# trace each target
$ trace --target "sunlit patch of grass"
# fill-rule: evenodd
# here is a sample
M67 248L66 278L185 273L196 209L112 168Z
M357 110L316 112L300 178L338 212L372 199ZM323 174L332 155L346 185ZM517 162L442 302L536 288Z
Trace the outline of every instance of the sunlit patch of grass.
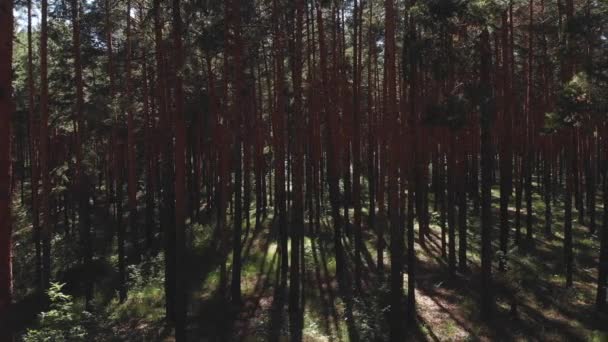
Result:
M251 295L255 291L259 281L262 281L268 272L273 269L276 256L277 247L277 243L269 243L266 249L264 250L258 246L252 248L244 262L242 270L242 275L241 286L244 295ZM274 275L271 271L268 277L272 278Z
M304 318L303 335L305 341L329 341L329 338L323 330L322 326L322 322L323 318L319 314L317 310L314 310L308 306L307 306L304 312Z
M336 297L334 302L336 313L339 319L338 320L338 330L339 328L338 336L348 336L348 327L347 323L345 319L343 319L345 316L345 304L341 297Z
M453 339L458 331L458 327L457 329L455 322L451 320L447 320L443 325L441 329L442 330L444 331L445 336L449 339Z
M604 342L608 340L608 332L604 331L595 330L591 331L587 334L587 341L592 342Z
M554 273L556 274L551 274L548 280L551 286L555 287L559 287L564 285L566 282L566 278L564 273Z
M336 260L333 256L326 259L327 263L326 262L327 268L327 270L331 276L335 276L337 268Z
M251 227L255 227L256 217L256 209L255 204L256 203L252 202L249 211L249 223Z
M187 228L192 230L192 234L193 240L191 243L194 249L201 249L208 245L212 238L213 228L210 226L205 226L199 223L195 223Z
M107 314L112 321L119 322L124 322L134 320L139 320L151 323L161 321L165 316L164 267L164 259L161 254L153 259L147 259L136 265L129 266L128 291L126 300L121 304L115 295L106 308Z
M419 328L421 333L425 336L427 340L431 340L433 336L433 335L429 329L426 324L419 324Z
M110 264L117 268L118 266L118 254L112 254L109 256L109 260Z
M272 263L274 256L277 252L278 246L276 242L269 242L267 248L264 250L262 250L261 246L256 247L252 247L247 256L243 268L243 274L257 274L260 270L260 266L263 265L267 268Z
M165 312L164 304L165 298L164 290L162 284L151 284L140 289L131 289L124 303L119 303L117 298L113 299L110 303L107 309L110 313L109 318L114 321L144 320L150 322L156 322L160 321L164 318Z
M198 297L204 300L209 298L213 296L214 291L218 288L220 281L220 266L218 265L208 273L205 279L201 282L201 286L198 292Z

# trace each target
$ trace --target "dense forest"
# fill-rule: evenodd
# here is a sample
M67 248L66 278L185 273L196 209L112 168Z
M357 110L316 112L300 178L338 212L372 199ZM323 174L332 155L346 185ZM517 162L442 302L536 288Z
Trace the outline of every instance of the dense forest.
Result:
M606 341L608 331L608 1L597 0L0 0L0 341L408 341L521 340Z

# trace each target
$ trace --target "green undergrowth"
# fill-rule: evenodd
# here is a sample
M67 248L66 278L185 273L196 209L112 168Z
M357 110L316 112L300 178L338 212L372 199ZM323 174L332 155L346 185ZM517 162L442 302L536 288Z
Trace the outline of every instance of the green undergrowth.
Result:
M498 194L496 186L493 190L494 282L497 305L497 316L489 322L479 316L478 299L480 256L480 222L469 199L467 223L468 270L451 276L447 271L447 260L441 254L441 222L439 213L432 211L433 197L429 197L431 233L424 248L420 245L416 229L418 327L409 329L413 340L577 340L606 341L605 321L593 311L598 248L598 235L590 234L587 226L580 223L575 208L573 229L575 261L573 288L566 288L563 257L563 207L559 193L557 203L553 204L552 235L544 235L544 200L535 192L533 198L533 241L526 240L525 199L521 211L521 245L514 246L515 210L514 195L510 204L510 247L506 256L498 252ZM190 335L213 341L228 332L228 340L267 341L274 331L284 340L289 334L287 300L277 309L277 289L279 285L279 261L278 228L271 209L260 227L255 228L255 210L250 211L250 229L243 224L242 281L243 304L236 307L230 303L229 293L232 265L232 222L226 222L228 245L218 246L214 233L214 217L187 226L188 249L189 329ZM44 341L43 336L52 336L62 326L69 325L80 331L87 341L159 341L172 337L165 318L164 254L146 255L128 267L128 297L119 303L117 289L117 257L114 243L104 255L95 255L97 275L93 302L86 311L79 284L70 281L79 275L77 231L67 231L60 223L53 239L53 273L60 282L67 284L58 290L70 300L61 307L39 310L22 334L29 341ZM390 269L390 231L385 228L385 280L376 276L377 240L376 231L367 226L368 216L364 209L363 290L357 292L354 281L353 245L346 230L344 235L345 271L351 278L339 281L331 219L326 211L321 218L321 229L311 234L307 231L304 241L303 334L305 341L349 341L354 336L366 341L386 339L388 332L389 292L387 282ZM19 301L35 293L31 264L35 262L30 213L16 200L13 207L14 223L16 295ZM97 240L101 244L109 222L94 221ZM222 299L220 290L222 262L226 265L227 299ZM41 321L40 311L48 317L57 316L58 309L68 321ZM498 258L507 258L506 272L497 272ZM598 200L597 227L601 227L601 206ZM407 265L404 271L404 291L407 295Z

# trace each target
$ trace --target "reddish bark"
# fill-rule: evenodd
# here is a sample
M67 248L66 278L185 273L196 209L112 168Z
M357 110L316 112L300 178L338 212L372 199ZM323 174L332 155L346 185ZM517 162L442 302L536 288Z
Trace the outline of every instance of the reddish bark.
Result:
M300 127L304 127L304 114L302 96L302 61L301 56L303 52L302 34L303 28L304 0L296 0L295 46L292 55L292 72L294 95L294 133L293 180L293 204L291 238L291 258L289 304L290 319L292 335L291 341L301 341L302 337L303 309L301 299L301 281L302 277L300 273L301 255L300 250L304 227L304 199L303 194L304 172L304 138Z
M334 228L334 241L336 257L337 270L342 273L343 267L343 254L341 238L342 224L339 199L340 195L339 186L339 175L341 156L341 149L337 107L334 101L336 87L334 83L336 79L337 54L333 52L333 58L332 69L328 68L327 48L325 38L324 24L320 5L317 1L316 6L318 29L320 57L320 69L322 85L321 89L322 107L324 110L324 117L326 124L325 140L327 148L326 164L327 168L327 172L326 179L329 190L329 196ZM336 41L334 29L334 42ZM331 78L327 77L331 74Z
M13 26L13 4L12 0L0 2L0 337L11 340L10 333L4 323L8 316L12 299L12 245L11 212L10 208L11 202L11 119L14 108L12 97L12 70Z
M398 122L396 64L395 57L396 53L395 40L395 8L392 0L386 0L385 5L385 12L386 20L385 25L386 43L385 61L387 96L387 106L385 111L386 119L389 129L388 144L388 187L390 226L391 275L390 280L391 303L390 316L390 335L391 341L401 341L405 338L402 322L404 298L403 289L403 237L403 228L399 218L398 170L400 159L399 135Z
M286 179L285 163L286 159L285 146L285 116L286 100L285 96L286 90L284 76L284 66L283 49L284 45L283 28L281 17L281 12L277 0L273 0L273 19L274 17L273 47L275 71L274 75L275 79L275 99L276 103L272 112L272 121L273 143L275 155L274 161L276 173L275 180L275 207L278 211L279 221L280 256L281 284L283 289L287 281L288 266L287 231L287 216L285 183Z
M360 74L361 52L362 48L360 45L361 25L362 21L360 7L357 0L355 0L353 12L354 22L354 39L353 46L354 51L353 56L354 60L353 65L353 126L352 154L353 170L353 180L352 185L353 191L354 223L355 249L354 247L355 269L355 279L358 291L361 289L361 281L362 263L361 259L362 235L361 219L362 214L361 205L361 186L360 182L361 172L361 128L360 97Z
M137 206L136 197L137 189L136 166L137 162L135 156L136 149L135 136L135 130L132 95L132 53L131 24L132 20L131 15L131 1L127 0L126 25L126 63L125 98L127 117L127 171L128 169L127 178L128 199L129 213L129 225L131 232L135 254L138 254Z
M71 5L74 66L74 72L76 87L76 101L74 110L75 142L74 142L76 158L75 173L75 182L74 186L78 205L79 227L82 249L81 253L84 260L84 267L90 270L93 253L90 234L89 202L88 187L86 179L85 170L83 170L83 153L82 149L83 141L83 132L85 128L83 108L84 104L84 93L83 72L81 50L80 33L80 0L73 0ZM86 305L88 305L93 296L93 284L91 279L85 279L85 295Z
M491 186L491 178L493 149L490 130L492 124L491 120L492 114L490 104L492 95L490 88L491 50L488 30L484 27L481 34L480 49L480 79L479 84L480 88L483 92L480 105L481 153L481 259L481 308L483 316L487 319L491 317L494 310L495 303L493 298L492 271L492 248L491 243L492 239Z
M47 22L48 0L42 0L41 11L40 56L40 109L41 113L40 122L40 170L42 177L41 206L42 258L42 282L44 290L50 286L51 273L51 216L49 196L51 188L50 187L49 144L49 137L48 122L49 118L48 97L48 26Z
M175 259L176 266L175 281L175 321L176 341L186 341L186 318L187 314L185 284L185 271L184 267L185 255L185 233L186 185L185 181L186 173L186 150L185 146L186 138L186 130L184 114L184 96L182 75L184 66L184 58L182 42L183 29L181 15L180 0L173 0L172 8L173 22L173 31L174 67L173 72L174 82L174 108L173 117L175 141L174 149L175 163Z
M40 234L38 192L39 175L38 164L38 150L39 132L37 124L38 122L35 117L35 91L33 69L33 50L32 27L32 0L28 0L28 29L27 33L28 49L28 103L29 125L30 168L31 202L32 210L31 214L32 218L32 228L34 233L35 255L36 264L35 268L38 291L42 294L42 256Z

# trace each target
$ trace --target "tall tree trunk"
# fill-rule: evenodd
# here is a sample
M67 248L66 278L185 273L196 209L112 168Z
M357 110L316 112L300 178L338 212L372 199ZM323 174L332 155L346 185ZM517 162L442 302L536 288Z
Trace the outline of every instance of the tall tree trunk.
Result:
M119 138L114 149L114 153L116 154L114 166L114 175L116 184L115 215L117 239L119 280L118 284L119 300L121 303L125 301L127 296L127 284L126 286L127 277L125 247L125 228L123 222L123 189L124 177L123 172L124 162L123 143Z
M532 195L533 187L532 183L533 171L533 164L534 156L532 143L532 133L529 133L528 142L524 164L525 180L525 187L526 209L526 237L527 241L531 244L534 242L533 229L532 225L534 217L533 218Z
M173 69L174 85L174 111L173 115L175 140L174 150L175 160L175 261L176 265L175 280L175 337L178 342L186 340L186 317L187 317L185 276L186 272L184 268L186 243L185 244L186 188L185 178L186 174L186 150L185 146L186 138L186 128L184 114L184 100L182 76L184 65L184 57L182 43L183 32L180 5L180 0L173 0L172 10L173 22L173 29L172 33L174 54L174 65Z
M418 101L417 101L419 89L417 85L418 79L418 59L415 53L409 54L411 57L408 64L405 57L408 55L406 48L413 49L416 44L417 34L415 18L410 15L408 32L404 32L404 37L408 38L409 44L404 43L402 61L403 79L406 80L406 72L409 68L410 79L409 86L409 113L407 129L410 133L411 146L414 150L408 161L411 164L403 166L404 171L409 169L407 201L407 265L408 279L407 306L407 319L410 325L414 326L417 319L416 308L416 261L414 222L414 202L423 195L420 190L426 188L426 184L416 184L417 181L421 183L419 177L421 163L417 160L422 157L417 149L419 145L416 141L418 124ZM420 205L417 210L419 217L419 226L418 235L421 246L425 247L425 238L424 234L427 233L423 227L426 223L426 217L421 220ZM410 7L415 5L415 0L411 0ZM427 207L423 216L427 214L428 204L423 204ZM426 183L426 175L422 180ZM406 200L405 194L402 200Z
M0 337L12 340L9 333L10 327L9 323L3 324L9 317L12 294L12 243L11 212L10 207L11 201L11 120L15 106L12 99L12 63L13 41L13 0L0 1Z
M229 110L231 113L233 125L233 133L235 140L233 165L235 177L234 184L234 216L232 273L231 292L232 301L236 306L240 305L241 299L241 286L242 252L242 203L243 205L242 186L243 181L242 154L243 134L242 125L242 113L244 108L242 104L245 100L242 95L244 91L243 84L243 67L241 52L242 47L241 34L241 21L240 8L237 1L232 0L225 3L228 25L232 25L232 30L230 52L233 58L232 64L234 69L233 79L235 90L233 95L234 101Z
M263 154L264 144L264 139L263 120L261 113L264 111L262 93L263 93L261 80L262 78L261 71L258 71L257 80L257 85L254 90L255 96L260 98L259 99L256 106L254 122L254 164L255 186L256 197L255 201L256 205L255 222L255 226L254 228L257 232L261 225L264 196L263 192L264 186L264 177L263 168L264 158Z
M138 236L137 217L137 207L136 196L137 192L136 163L136 157L135 126L133 109L132 90L132 63L131 20L131 0L127 0L126 25L126 62L125 99L127 118L127 159L128 177L127 181L129 216L129 227L131 231L131 235L134 255L136 260L139 258Z
M355 240L354 244L355 280L357 289L361 290L361 274L362 270L361 253L362 242L361 219L361 186L360 182L361 170L361 139L359 95L360 89L360 51L362 47L358 45L362 21L359 15L359 2L355 0L353 11L354 23L353 60L353 130L352 151L353 173L352 185L353 191L352 198L354 210L354 232Z
M519 246L521 241L521 220L522 200L523 180L523 176L522 161L523 157L519 152L515 157L515 220L514 224L515 226L514 245Z
M596 169L594 165L594 158L592 150L594 150L591 144L594 138L590 137L585 137L586 143L586 151L583 155L585 167L585 178L587 201L588 217L589 223L588 221L589 231L591 234L595 234L596 228L596 213L595 209L596 201ZM597 132L594 128L593 133Z
M294 95L294 137L293 184L293 193L292 191L293 202L291 238L291 258L289 303L289 307L291 331L291 341L296 342L302 340L303 307L301 307L301 273L300 275L301 255L300 250L304 227L304 208L303 185L304 179L303 175L304 159L303 150L304 140L302 127L304 127L304 112L302 106L302 61L301 57L303 52L302 40L304 5L304 0L296 0L296 5L295 46L292 56L292 71Z
M272 120L273 122L272 127L274 140L276 177L275 178L275 206L278 210L279 221L280 263L281 284L280 288L284 289L287 281L288 265L288 248L286 195L285 182L286 178L285 165L286 160L284 136L285 134L285 110L286 102L285 95L286 93L284 75L284 60L283 56L284 40L282 29L285 29L281 19L281 10L276 0L273 1L274 40L273 44L275 57L275 88L276 106L275 104Z
M532 167L534 146L533 145L535 116L535 108L533 108L533 86L532 82L533 64L533 34L534 12L534 0L529 0L529 21L528 44L527 72L526 79L526 87L525 108L527 116L526 119L526 127L527 131L524 152L523 171L522 177L524 177L525 183L526 217L526 238L529 243L533 243L533 238L532 225L533 221L532 202Z
M407 308L407 319L410 324L415 323L417 319L416 306L416 295L415 291L416 285L416 261L415 240L414 217L413 213L414 209L415 194L412 188L408 189L407 210L407 271L408 277ZM419 230L419 236L424 233ZM411 183L411 176L410 181Z
M569 287L572 285L572 266L573 261L572 246L572 196L574 177L571 170L573 161L572 156L573 152L571 151L572 147L567 145L571 143L573 132L569 132L565 133L570 136L566 143L566 164L567 162L566 171L566 189L564 195L564 211L565 209L564 218L564 258L566 281L566 286Z
M83 111L84 99L83 72L81 58L80 27L80 0L73 0L71 4L73 48L76 91L76 97L74 121L76 129L75 131L76 177L75 186L78 205L79 227L82 249L81 254L84 260L84 269L90 269L92 258L92 246L90 232L88 213L88 191L85 179L85 172L83 169L83 152L82 152L84 124L84 115ZM86 304L88 307L93 295L93 285L90 275L84 279L85 285L85 296Z
M144 125L144 157L145 181L146 185L145 190L145 225L146 247L148 253L157 253L152 250L154 242L155 220L155 186L153 170L157 165L156 163L152 139L152 130L155 128L153 124L154 120L151 113L150 104L150 85L151 79L149 75L151 74L148 70L147 57L143 56L142 70L143 84L143 103ZM143 5L140 9L140 17L144 17Z
M505 271L509 244L509 233L510 229L509 222L509 205L511 192L512 178L512 152L511 148L512 144L511 134L512 114L511 109L512 103L510 78L511 74L510 67L510 62L511 58L508 44L509 28L507 20L508 15L506 10L502 16L501 40L502 50L502 60L503 62L501 70L503 78L502 93L501 130L502 132L499 163L500 171L500 244L501 256L499 264L499 270Z
M597 288L596 297L596 309L601 312L608 313L608 233L608 169L605 165L602 170L603 176L603 222L600 235L600 250L598 268ZM608 159L608 144L604 137L604 150L605 156L604 160ZM608 125L604 123L604 132L608 133Z
M108 184L110 191L110 202L114 202L115 208L113 215L116 221L116 232L111 232L117 234L117 245L119 280L118 288L120 303L126 299L126 268L124 236L124 228L122 222L123 210L122 205L123 185L122 166L123 161L122 154L122 147L119 141L118 131L119 117L119 113L112 102L109 109L113 124L112 126L110 154L112 175L113 179ZM113 56L112 27L111 22L112 13L110 0L105 1L106 22L105 22L108 63L109 88L110 98L114 99L116 93L115 86Z
M551 228L552 224L551 194L552 190L551 177L551 170L552 166L551 159L551 153L547 152L545 156L544 167L544 182L545 188L544 192L545 208L545 233L548 237L553 233Z
M153 4L154 12L155 50L157 84L156 85L158 95L160 123L161 127L165 127L170 128L163 130L160 146L162 158L162 177L163 181L160 214L161 212L161 224L163 235L165 259L165 279L166 317L171 322L175 322L175 287L177 283L175 277L175 271L177 264L175 260L175 230L171 228L175 225L171 222L173 217L175 208L173 195L174 191L172 153L173 147L171 129L172 124L169 120L167 89L167 72L165 64L165 57L163 35L163 23L161 20L161 0L154 0Z
M480 111L481 141L481 242L481 309L483 317L490 318L494 309L493 288L491 275L492 263L492 212L491 183L492 185L493 151L491 132L493 114L490 103L492 98L490 82L491 62L491 53L488 29L484 27L481 34L480 69L480 88L482 92Z
M467 269L467 198L466 183L461 180L466 179L466 153L462 150L459 154L458 169L458 173L460 181L458 185L457 201L458 203L458 222L459 232L458 230L459 250L458 267L461 272L465 272ZM458 146L464 145L462 141Z
M565 160L566 184L564 210L564 255L566 282L567 288L572 286L573 259L572 242L572 200L573 192L578 198L578 186L574 183L578 183L577 172L577 148L577 128L567 128L565 133L566 137L565 142ZM573 46L572 35L566 32L566 45L567 51L563 70L563 77L562 82L565 83L569 82L574 73L573 64L573 58L571 50ZM566 25L569 26L574 14L574 6L572 0L566 0Z
M48 97L48 26L47 22L48 0L42 0L41 11L40 46L40 109L41 113L40 124L40 170L42 177L41 206L42 232L42 278L43 288L46 289L50 286L51 272L51 218L49 197L50 191L49 142L48 122L49 118Z
M446 226L447 218L446 183L446 171L444 151L447 145L442 142L446 139L441 139L439 150L439 155L437 159L438 162L437 167L439 169L438 174L439 182L439 191L438 195L439 199L439 211L440 209L439 218L439 223L441 231L441 254L443 258L447 258L447 233Z
M27 33L28 47L28 65L27 69L28 77L28 97L30 152L30 168L31 204L32 228L34 236L35 252L35 275L37 289L41 295L43 293L42 276L42 256L40 235L39 212L38 185L39 181L38 158L38 150L39 132L35 115L35 91L33 69L33 50L32 27L32 0L28 0L27 4L28 8L28 29Z
M404 242L403 229L399 217L398 169L399 163L399 139L396 81L396 70L395 57L396 53L395 42L395 10L393 0L385 0L385 17L386 51L385 58L387 97L387 107L385 111L390 129L388 136L388 186L390 226L390 252L391 266L390 289L391 296L390 319L390 341L404 341L404 331L402 322L403 316L404 295L403 290L403 262Z
M447 152L448 165L447 168L447 210L448 232L448 267L451 274L455 273L456 265L456 207L456 180L454 179L456 176L455 148L456 144L455 133L451 131L450 138L450 145Z

